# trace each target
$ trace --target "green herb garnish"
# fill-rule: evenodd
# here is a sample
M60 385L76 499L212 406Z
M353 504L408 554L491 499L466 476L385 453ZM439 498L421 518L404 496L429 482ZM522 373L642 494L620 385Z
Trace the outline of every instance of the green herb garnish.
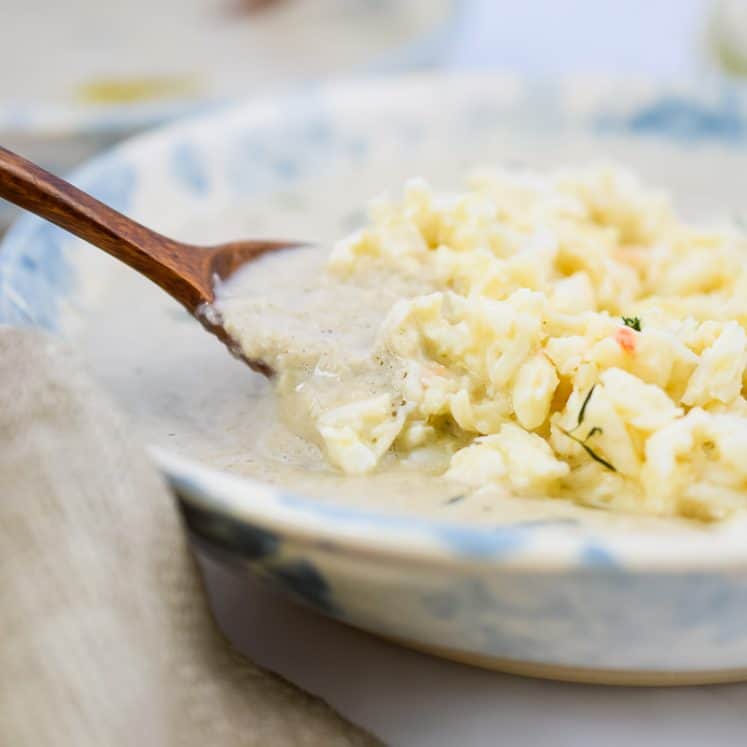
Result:
M585 443L577 439L573 439L576 440L592 459L596 461L611 471L616 472L615 467L610 463L599 456Z
M590 429L585 439L581 439L576 436L570 431L560 428L563 433L581 446L591 458L604 466L611 471L616 472L615 467L597 454L587 444L588 439L603 432L601 427L595 426ZM586 410L596 385L593 385L587 394L578 413L577 423L573 430L579 428L583 422ZM636 323L640 324L639 319L635 318Z
M639 317L629 317L621 316L622 320L625 326L629 327L636 331L641 332L641 321Z
M576 437L573 433L562 428L559 428L563 433L581 446L591 458L613 472L616 472L615 467L597 454L587 445L586 441ZM587 436L587 439L592 436L596 432L601 432L601 428L592 428L592 429Z
M576 429L582 424L587 406L592 395L596 385L593 385L586 396L579 411L578 415Z
M466 496L462 494L450 498L445 501L443 505L453 505L460 502L466 498Z

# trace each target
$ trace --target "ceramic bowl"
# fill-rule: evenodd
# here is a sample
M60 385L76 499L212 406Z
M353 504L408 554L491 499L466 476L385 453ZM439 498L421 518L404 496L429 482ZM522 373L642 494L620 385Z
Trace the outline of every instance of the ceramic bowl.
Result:
M336 503L242 477L243 402L264 384L226 353L157 289L104 255L43 222L26 216L11 229L0 252L0 321L39 325L71 338L99 380L131 414L134 432L146 443L180 499L191 531L213 552L326 615L412 646L479 665L543 676L599 682L655 684L724 681L747 677L747 525L742 518L714 526L621 517L580 509L570 517L543 516L543 502L536 502L534 519L488 516L468 521L443 504L422 515L363 502L355 495ZM497 77L416 76L315 87L174 125L125 143L75 173L76 183L143 222L177 237L208 241L240 236L292 236L330 241L360 223L366 198L417 173L453 189L469 165L493 162L554 166L610 157L630 164L648 180L672 189L681 208L692 215L733 215L743 207L747 188L747 117L744 98L737 90L668 89L612 82L528 83Z

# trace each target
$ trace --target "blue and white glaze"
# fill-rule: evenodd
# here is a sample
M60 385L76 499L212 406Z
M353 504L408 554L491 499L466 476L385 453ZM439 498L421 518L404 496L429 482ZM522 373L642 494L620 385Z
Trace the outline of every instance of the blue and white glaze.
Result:
M300 601L344 621L381 634L480 657L585 669L685 675L695 681L700 673L747 671L747 532L744 521L682 534L603 531L567 518L473 525L450 522L444 506L443 518L419 518L326 503L229 474L167 452L162 444L151 453L182 500L188 526L204 543ZM142 136L96 159L73 176L76 183L144 222L158 225L162 215L202 204L229 205L292 186L302 190L337 178L343 186L380 163L417 169L438 154L456 170L485 154L502 153L506 160L577 158L588 152L639 152L643 161L667 148L694 173L693 184L708 180L713 167L729 185L747 192L747 97L737 91L667 91L606 85L527 85L503 77L416 77L312 88L217 113ZM0 253L0 322L38 325L67 335L94 308L98 273L94 253L61 231L26 216L9 231ZM559 141L569 152L557 155Z

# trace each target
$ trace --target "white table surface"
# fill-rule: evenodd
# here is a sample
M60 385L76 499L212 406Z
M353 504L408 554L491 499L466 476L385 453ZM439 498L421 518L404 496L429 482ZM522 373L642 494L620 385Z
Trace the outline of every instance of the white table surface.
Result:
M548 744L557 747L716 747L747 744L747 684L678 688L623 688L566 684L493 673L437 659L401 648L327 619L285 600L245 577L203 558L202 564L210 589L212 602L221 626L237 647L261 665L276 672L329 702L341 713L395 747L541 747Z

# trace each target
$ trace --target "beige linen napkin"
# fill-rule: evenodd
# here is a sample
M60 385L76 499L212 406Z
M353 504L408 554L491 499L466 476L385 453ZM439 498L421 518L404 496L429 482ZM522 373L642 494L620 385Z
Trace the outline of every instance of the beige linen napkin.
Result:
M327 705L246 661L232 651L213 624L193 558L189 552L175 502L106 397L88 379L68 349L42 332L0 327L0 741L2 745L127 747L342 746L379 744L338 717Z

